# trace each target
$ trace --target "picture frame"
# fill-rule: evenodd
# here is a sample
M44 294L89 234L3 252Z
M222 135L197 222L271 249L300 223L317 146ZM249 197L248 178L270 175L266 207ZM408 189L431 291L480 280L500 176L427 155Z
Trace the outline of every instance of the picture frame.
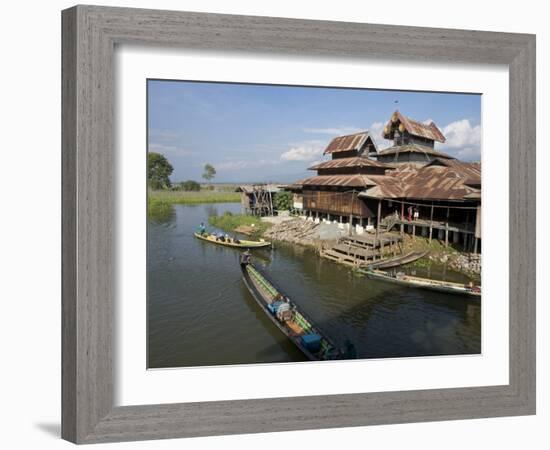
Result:
M267 432L534 414L536 409L535 304L535 136L535 35L244 16L92 6L77 6L62 11L62 438L77 443L90 443ZM115 262L113 257L115 200L114 193L114 78L113 55L117 44L141 44L202 50L233 51L359 59L366 58L507 65L509 72L510 212L509 385L261 399L126 406L114 406L113 337Z

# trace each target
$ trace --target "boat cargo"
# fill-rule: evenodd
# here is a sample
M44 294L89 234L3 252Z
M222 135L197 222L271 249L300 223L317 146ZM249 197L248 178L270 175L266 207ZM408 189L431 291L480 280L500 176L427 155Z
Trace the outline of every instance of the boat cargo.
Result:
M241 263L243 281L255 300L270 319L310 360L333 360L344 359L345 355L322 331L318 329L306 315L299 309L297 305L272 284L262 272L250 263Z
M223 240L212 234L202 234L195 232L194 236L199 239L216 244L225 246L229 247L242 248L260 248L267 247L271 246L271 242L268 242L262 239L260 241L240 240L234 238L224 239Z

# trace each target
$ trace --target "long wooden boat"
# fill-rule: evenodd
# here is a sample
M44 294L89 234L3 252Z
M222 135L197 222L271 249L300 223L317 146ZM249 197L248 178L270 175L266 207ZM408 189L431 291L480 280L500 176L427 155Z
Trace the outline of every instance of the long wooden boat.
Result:
M425 256L429 251L414 251L406 254L394 257L381 260L376 262L370 263L368 267L374 269L386 269L395 267L413 262Z
M239 240L236 243L235 240L230 238L229 240L221 240L217 239L215 235L210 234L206 235L202 235L199 233L194 233L194 236L199 239L216 244L230 247L243 248L258 248L267 247L271 245L271 243L263 240L257 241L243 240Z
M394 275L377 269L365 270L364 272L370 279L373 279L385 281L400 285L419 288L448 293L464 295L477 298L481 297L481 286L471 286L459 283L435 280L407 275L402 273L398 273Z
M262 272L249 263L241 265L243 281L257 303L275 325L311 360L335 360L344 358L344 352L337 348L331 340L319 330L305 314L298 309L297 305L293 302L271 283Z

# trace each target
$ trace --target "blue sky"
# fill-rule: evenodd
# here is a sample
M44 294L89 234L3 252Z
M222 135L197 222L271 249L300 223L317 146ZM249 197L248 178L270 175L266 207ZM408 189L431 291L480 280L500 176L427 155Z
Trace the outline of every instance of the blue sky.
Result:
M379 135L395 109L415 120L422 121L434 120L446 137L447 143L435 147L464 161L480 161L481 121L481 95L430 93L357 89L344 89L149 80L148 85L148 150L164 154L174 167L173 182L189 179L200 181L205 162L212 164L217 169L216 182L291 181L308 175L306 168L315 162L326 159L321 153L333 137L369 129L376 139L380 149L391 145Z

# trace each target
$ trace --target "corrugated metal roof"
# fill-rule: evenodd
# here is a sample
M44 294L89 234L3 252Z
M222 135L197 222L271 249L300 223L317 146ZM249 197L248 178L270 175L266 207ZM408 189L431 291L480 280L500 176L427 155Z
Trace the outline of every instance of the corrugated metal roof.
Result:
M320 175L305 179L300 182L302 186L329 186L352 187L357 187L364 188L367 186L372 186L376 184L367 176L359 174L352 174L348 175Z
M393 166L383 163L377 161L363 156L357 156L359 157L341 158L334 159L317 164L308 168L308 170L333 169L338 168L361 167L392 168Z
M471 163L453 162L447 165L448 160L444 160L442 164L429 164L417 170L409 170L403 171L399 170L391 171L385 176L369 176L370 180L376 183L376 186L370 187L359 196L379 198L401 198L433 200L450 200L481 199L481 164ZM479 188L473 187L476 184Z
M264 185L241 185L237 187L235 191L238 192L243 192L249 194L253 192L255 188L257 189L261 189L266 190L273 193L276 192L280 191L281 189L279 185L271 184L268 184Z
M323 154L330 154L339 152L350 151L354 150L359 151L363 146L368 139L370 142L377 151L376 144L370 135L368 131L361 132L349 135L341 136L334 138L329 144L325 150Z
M402 123L404 127L409 134L444 143L445 141L445 137L433 121L427 125L416 121L405 116L396 110L387 124L382 134L385 139L393 139L393 130Z
M406 144L404 145L399 145L390 147L380 151L378 155L382 156L389 155L393 155L403 153L421 153L426 155L444 159L453 159L455 158L444 153L428 147L416 144Z
M438 158L426 165L426 167L441 166L452 168L454 172L458 173L460 177L464 179L464 184L476 186L477 185L481 185L481 164L478 162L463 162L455 159L451 160L441 159Z

